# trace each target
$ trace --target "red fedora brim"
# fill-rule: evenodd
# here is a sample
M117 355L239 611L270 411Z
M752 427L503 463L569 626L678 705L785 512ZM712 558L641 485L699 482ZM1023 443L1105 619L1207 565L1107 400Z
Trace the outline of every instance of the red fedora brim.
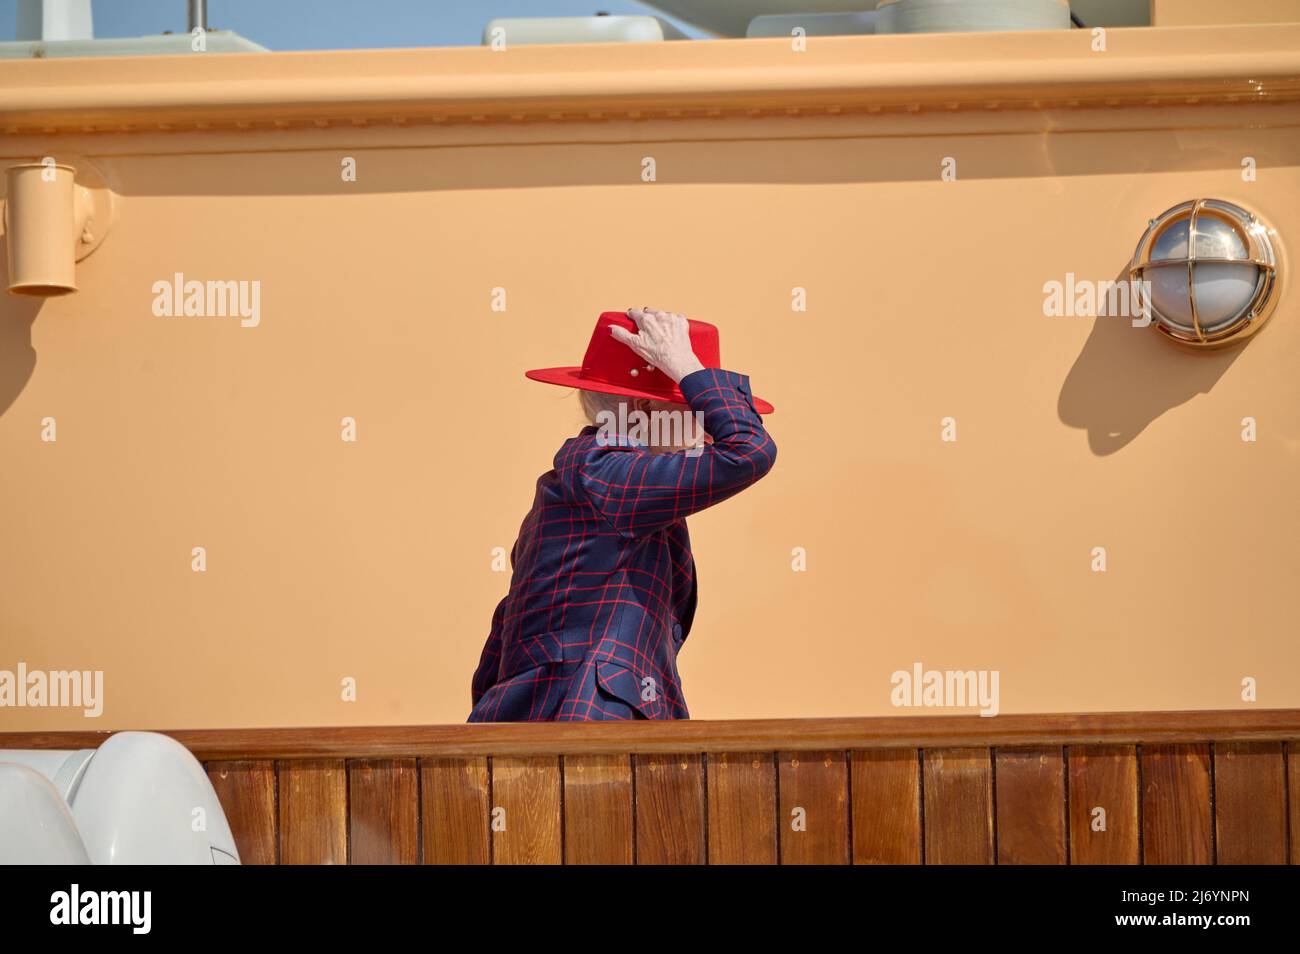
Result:
M583 377L580 367L561 367L531 370L525 372L526 377L535 381L619 396L644 398L652 400L686 404L684 396L677 390L675 395L660 393L615 385ZM769 402L752 395L753 406L759 414L770 414L774 412L774 408Z

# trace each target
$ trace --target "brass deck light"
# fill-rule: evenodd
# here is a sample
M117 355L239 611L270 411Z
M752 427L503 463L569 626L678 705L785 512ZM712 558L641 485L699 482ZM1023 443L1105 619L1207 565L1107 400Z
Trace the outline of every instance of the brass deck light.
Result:
M1150 293L1143 296L1156 328L1169 339L1196 347L1215 347L1245 340L1263 325L1276 303L1279 277L1275 233L1254 214L1233 203L1216 199L1198 199L1180 203L1152 220L1137 247L1129 267L1130 278Z

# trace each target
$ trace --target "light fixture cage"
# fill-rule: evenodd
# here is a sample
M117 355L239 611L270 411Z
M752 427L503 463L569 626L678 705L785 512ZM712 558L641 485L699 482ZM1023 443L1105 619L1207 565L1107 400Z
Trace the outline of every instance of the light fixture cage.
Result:
M1149 308L1156 330L1174 341L1196 347L1216 347L1241 341L1257 332L1273 309L1277 297L1278 259L1273 230L1247 209L1225 200L1205 198L1182 202L1153 219L1139 242L1129 266L1129 278L1140 292L1143 308ZM1226 266L1233 270L1252 265L1256 272L1253 289L1241 306L1207 321L1197 304L1197 269L1202 266ZM1158 307L1147 282L1175 279L1174 287L1182 276L1159 270L1184 269L1188 301L1184 319Z

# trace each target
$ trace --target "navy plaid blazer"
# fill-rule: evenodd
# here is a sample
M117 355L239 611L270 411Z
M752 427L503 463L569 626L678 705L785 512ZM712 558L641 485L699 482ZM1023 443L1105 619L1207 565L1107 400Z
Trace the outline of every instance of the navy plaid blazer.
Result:
M675 661L690 629L696 606L696 579L685 517L726 499L765 476L775 461L776 447L753 406L747 376L719 369L702 369L683 377L679 387L714 442L697 451L655 454L637 445L618 446L600 439L593 425L567 441L554 458L554 468L538 479L535 498L512 551L513 574L508 594L496 607L489 636L472 682L471 722L689 718Z

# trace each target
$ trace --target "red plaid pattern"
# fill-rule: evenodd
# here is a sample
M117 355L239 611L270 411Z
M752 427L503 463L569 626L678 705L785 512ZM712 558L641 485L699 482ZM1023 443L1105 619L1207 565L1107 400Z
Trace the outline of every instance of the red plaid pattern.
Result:
M538 480L535 500L512 551L513 574L509 592L496 608L489 636L472 683L471 722L688 718L675 659L689 632L696 605L696 581L685 517L729 498L761 478L774 464L777 449L753 406L747 376L719 369L702 369L684 377L679 385L692 409L700 412L713 442L698 453L655 453L635 446L605 446L593 425L565 443L554 459L554 468Z

